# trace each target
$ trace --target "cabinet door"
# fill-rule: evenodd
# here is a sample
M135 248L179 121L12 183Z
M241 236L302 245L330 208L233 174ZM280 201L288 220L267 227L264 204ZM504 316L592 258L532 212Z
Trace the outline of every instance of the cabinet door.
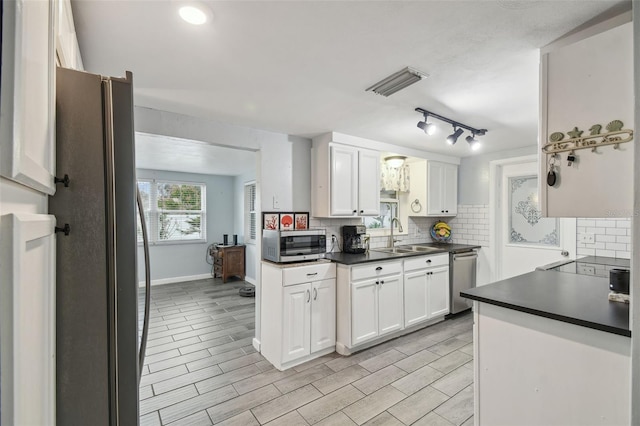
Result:
M404 328L403 325L403 294L402 275L381 278L378 287L378 309L379 335L386 334Z
M376 216L380 215L380 176L379 167L380 161L378 151L360 150L359 153L358 176L358 214Z
M351 347L378 336L378 319L377 308L378 298L377 279L371 279L361 282L352 284L351 288L352 318L352 338Z
M342 146L331 146L330 150L331 156L331 181L330 196L331 200L330 213L333 216L352 216L357 214L357 188L358 176L357 172L358 156L358 152L355 148Z
M442 195L444 211L449 215L457 215L457 175L458 169L457 165L447 164L443 168L443 175L444 183L442 187L443 194Z
M428 277L428 291L427 295L428 305L428 311L429 318L445 315L449 313L449 268L447 267L432 268Z
M444 164L436 162L428 162L427 167L427 215L441 215L445 212L443 194L443 178L444 172L443 168Z
M283 294L283 349L282 362L285 363L310 354L310 327L311 297L311 284L307 283L293 286L284 287Z
M335 346L336 338L336 284L335 279L326 279L328 280L319 281L312 283L311 322L311 353L330 347Z
M428 319L429 315L427 299L428 289L428 281L427 270L423 270L415 271L404 275L404 326L407 327L414 324Z

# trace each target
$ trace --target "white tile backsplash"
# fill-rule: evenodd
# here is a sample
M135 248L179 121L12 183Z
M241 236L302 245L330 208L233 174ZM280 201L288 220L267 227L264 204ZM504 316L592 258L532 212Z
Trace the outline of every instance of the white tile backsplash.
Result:
M577 252L578 256L594 255L629 259L631 252L631 220L627 218L615 218L595 219L577 218ZM488 247L490 230L489 205L458 205L458 215L453 218L441 218L451 226L453 242L459 244L468 244ZM398 245L407 244L415 244L433 242L430 236L430 227L440 219L432 217L410 217L407 224L402 224L409 230L407 234L394 236L399 240ZM335 234L338 239L340 249L342 245L341 225L357 225L362 223L361 219L356 218L338 219L316 218L311 217L310 222L310 227L321 227L326 229L327 239L327 250L331 249L331 236ZM389 243L389 236L372 236L370 243L370 248L380 248L387 247ZM594 243L585 243L581 241L584 234L594 234ZM339 247L334 247L334 251L340 251Z
M577 218L577 255L582 256L591 255L613 257L629 259L631 251L631 220L627 218L585 219L586 218ZM584 234L593 234L595 239L594 243L588 243L582 242Z

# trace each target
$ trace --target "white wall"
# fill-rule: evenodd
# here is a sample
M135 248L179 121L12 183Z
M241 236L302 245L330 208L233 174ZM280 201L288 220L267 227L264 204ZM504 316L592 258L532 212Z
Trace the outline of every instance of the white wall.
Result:
M631 401L640 401L640 339L637 334L640 329L640 274L634 272L640 264L640 250L632 250L631 271L631 295L632 299L631 304L632 354L632 390ZM634 58L635 114L635 124L634 129L640 129L640 43L636 42L640 39L640 4L636 1L632 5L633 19L634 49ZM634 208L632 220L632 240L636 247L640 247L640 230L637 219L640 208L640 185L634 185ZM634 149L634 182L640 182L640 149ZM632 405L632 416L631 424L640 424L640 404L636 403Z
M223 234L228 234L230 241L234 232L234 218L236 214L234 200L234 178L230 176L221 176L138 169L137 174L138 179L151 179L203 183L206 187L206 242L200 243L171 243L150 245L150 262L152 283L156 284L206 278L211 276L211 266L207 262L207 248L209 244L223 241ZM140 283L144 281L143 247L139 245L138 252L138 274Z

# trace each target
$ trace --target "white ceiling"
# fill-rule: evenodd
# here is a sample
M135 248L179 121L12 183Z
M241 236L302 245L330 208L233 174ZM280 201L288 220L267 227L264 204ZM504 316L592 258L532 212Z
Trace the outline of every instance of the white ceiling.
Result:
M204 174L210 174L234 176L249 173L255 173L256 167L256 156L255 152L245 150L233 149L211 145L204 142L172 138L164 136L141 133L136 133L135 143L136 147L136 168Z
M133 1L77 0L72 2L83 61L88 71L110 75L122 75L126 69L134 72L135 104L252 127L306 137L332 131L429 151L464 157L472 154L463 138L452 148L442 141L453 129L441 121L437 135L427 136L415 126L422 116L413 110L419 106L473 127L489 129L481 153L536 144L537 136L538 96L538 49L613 7L628 7L628 0L425 1L204 1L215 15L212 23L197 27L185 23L176 14L180 0L141 0ZM431 76L387 98L364 91L372 84L409 65Z

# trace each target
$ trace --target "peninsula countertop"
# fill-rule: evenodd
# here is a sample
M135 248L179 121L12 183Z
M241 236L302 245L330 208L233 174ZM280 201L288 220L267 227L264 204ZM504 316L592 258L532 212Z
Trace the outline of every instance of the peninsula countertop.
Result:
M446 253L454 253L472 250L482 248L478 245L450 244L424 243L422 244L411 244L414 245L429 247L437 249L429 252L395 253L386 253L373 249L363 254L352 254L340 252L326 254L325 258L334 262L346 265L354 265L364 263L399 259L407 257L439 254ZM398 246L400 249L402 246Z
M599 277L552 271L535 271L518 276L461 292L462 296L477 301L573 324L620 335L630 337L629 320L629 305L624 303L608 301L608 279Z

